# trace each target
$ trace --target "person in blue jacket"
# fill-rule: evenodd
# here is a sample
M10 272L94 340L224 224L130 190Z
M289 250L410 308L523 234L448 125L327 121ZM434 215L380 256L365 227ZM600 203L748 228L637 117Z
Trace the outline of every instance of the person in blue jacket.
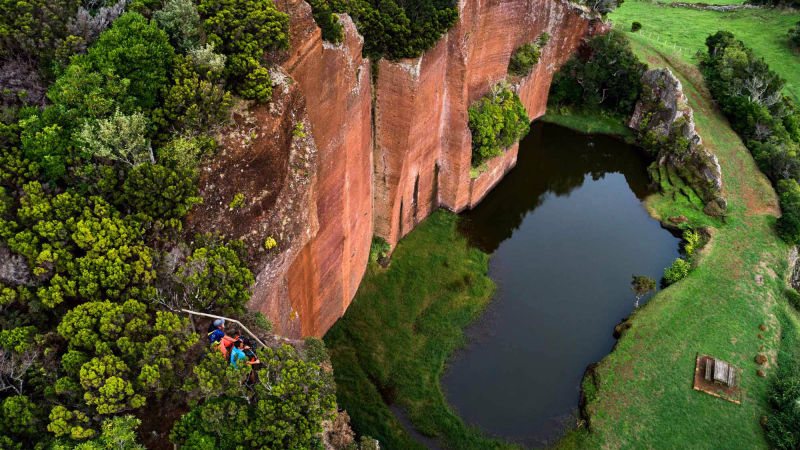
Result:
M215 319L212 324L209 328L208 336L209 344L213 344L219 342L225 335L224 329L225 327L225 323L223 319Z
M247 358L244 352L244 344L242 340L236 340L233 344L230 354L230 362L235 368L239 368L239 362L243 360L246 364Z

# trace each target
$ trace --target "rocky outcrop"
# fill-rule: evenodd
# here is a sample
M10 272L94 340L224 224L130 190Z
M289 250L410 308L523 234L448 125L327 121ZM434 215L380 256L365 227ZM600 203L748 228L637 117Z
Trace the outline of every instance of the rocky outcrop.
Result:
M702 140L695 127L693 112L683 91L681 83L668 67L647 70L642 77L642 93L628 125L639 132L640 140L646 147L657 147L657 165L672 171L696 191L705 203L707 212L718 214L725 212L727 203L722 193L723 187L721 170L717 157L709 152L702 144Z
M544 114L551 77L589 34L605 31L604 25L584 9L559 0L460 0L460 20L435 47L414 60L379 61L377 76L371 76L371 62L361 56L363 41L349 17L340 16L346 36L340 45L323 42L308 5L303 0L286 0L275 4L290 14L290 51L272 55L281 65L275 72L280 94L270 106L258 106L251 114L257 119L230 131L233 137L222 139L227 149L201 181L201 194L210 198L188 222L198 230L213 229L247 241L256 278L249 307L263 311L274 323L277 332L290 337L323 335L348 307L366 270L372 234L382 236L393 245L440 205L456 211L474 206L516 164L517 146L487 163L488 168L475 178L470 177L471 137L467 125L468 104L485 94L493 83L506 78L511 51L545 32L552 36L530 76L512 81L532 119ZM228 211L227 204L238 191L251 200L241 211ZM279 245L268 252L262 245L266 236L273 236ZM305 124L306 138L291 132L298 121ZM272 146L273 159L260 156L263 145Z

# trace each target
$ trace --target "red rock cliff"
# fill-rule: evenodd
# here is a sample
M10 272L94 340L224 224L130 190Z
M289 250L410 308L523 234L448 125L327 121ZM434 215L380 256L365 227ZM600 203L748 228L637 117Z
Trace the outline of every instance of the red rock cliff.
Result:
M475 179L470 178L471 137L467 125L467 105L487 92L492 84L505 78L510 55L517 46L533 40L545 31L552 36L532 74L514 83L532 119L543 114L552 75L597 25L583 10L559 0L464 0L459 3L460 20L436 46L417 59L394 62L380 60L377 80L371 80L370 62L361 56L363 41L348 16L341 16L346 38L340 45L325 44L311 16L310 7L302 0L281 0L275 4L289 13L291 49L280 64L291 79L284 80L284 97L295 99L293 108L271 107L271 115L308 124L306 140L286 138L273 144L281 155L301 153L304 159L280 158L277 167L249 167L254 172L275 172L284 180L298 180L288 188L277 186L268 193L284 209L267 211L264 201L251 213L223 223L231 235L245 237L256 242L268 230L278 230L278 247L271 252L260 250L251 262L257 277L249 307L263 311L274 322L277 332L291 337L323 335L344 312L354 296L366 268L372 234L384 237L393 245L439 205L457 211L474 206L516 163L516 146L488 163L488 169ZM228 165L238 168L248 151L227 152ZM233 191L210 176L202 192L211 193L214 187ZM275 135L274 126L255 124L259 136ZM217 211L224 215L223 204L218 202ZM307 162L299 168L296 161Z

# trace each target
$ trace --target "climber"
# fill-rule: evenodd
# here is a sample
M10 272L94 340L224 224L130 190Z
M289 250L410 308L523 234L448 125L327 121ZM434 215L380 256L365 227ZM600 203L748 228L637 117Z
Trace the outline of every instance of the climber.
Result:
M209 340L209 344L214 344L220 341L224 337L225 333L224 331L225 323L223 319L216 319L210 324L207 335Z
M234 367L239 368L238 362L241 360L248 360L244 352L244 341L237 339L233 344L230 353L230 362Z
M219 349L223 356L227 359L229 355L235 341L242 339L242 334L238 328L234 328L231 332L225 331L225 335L220 339Z

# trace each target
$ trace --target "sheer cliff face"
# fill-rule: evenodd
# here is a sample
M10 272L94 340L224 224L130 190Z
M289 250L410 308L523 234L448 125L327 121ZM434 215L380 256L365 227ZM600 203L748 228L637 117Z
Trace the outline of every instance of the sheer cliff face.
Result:
M440 205L456 212L475 205L516 163L516 146L488 163L488 169L475 179L470 178L471 138L467 125L467 106L505 77L512 50L546 32L552 36L530 76L512 81L532 119L544 113L551 77L588 34L603 30L582 10L558 0L464 0L459 3L460 20L436 46L418 59L379 63L377 80L372 80L369 61L361 57L363 41L348 16L342 16L346 39L339 45L323 43L308 6L303 0L278 0L277 5L291 14L291 49L280 65L291 78L286 83L295 108L270 107L270 112L307 123L308 138L272 142L278 153L293 155L291 148L312 149L303 152L306 169L301 169L287 157L276 162L280 167L250 167L256 172L277 172L286 183L269 194L290 207L250 214L219 225L222 232L239 238L266 233L265 227L277 227L278 247L270 252L258 251L250 262L257 275L249 307L263 311L272 320L278 333L291 337L322 336L344 312L354 296L366 268L372 235L377 234L393 244ZM257 123L255 128L272 129L274 125ZM290 183L299 172L302 183ZM246 158L247 150L239 148L239 157ZM242 164L233 158L227 165ZM213 207L201 216L213 214Z

